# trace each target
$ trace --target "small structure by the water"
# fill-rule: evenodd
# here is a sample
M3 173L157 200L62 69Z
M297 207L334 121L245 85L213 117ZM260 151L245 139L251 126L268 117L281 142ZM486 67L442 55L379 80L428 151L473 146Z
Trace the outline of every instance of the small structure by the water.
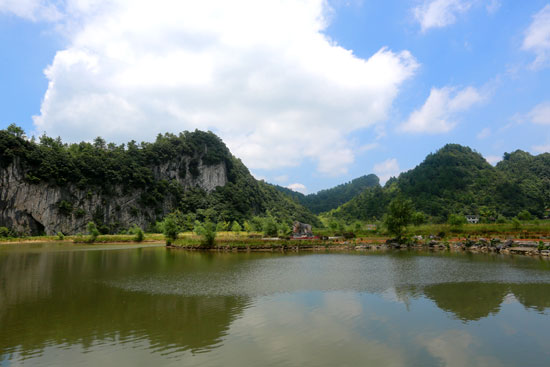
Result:
M479 216L475 215L466 215L466 219L468 223L472 224L476 224L479 223Z
M293 237L296 238L313 237L312 228L313 227L309 224L301 223L302 222L295 221L293 224Z

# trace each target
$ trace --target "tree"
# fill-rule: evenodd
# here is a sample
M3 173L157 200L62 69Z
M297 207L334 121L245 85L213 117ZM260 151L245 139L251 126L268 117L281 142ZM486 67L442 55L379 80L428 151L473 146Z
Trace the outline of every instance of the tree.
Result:
M531 213L527 210L522 210L522 211L518 213L517 217L518 219L523 221L527 221L532 219L532 217Z
M412 223L416 226L418 226L426 222L426 218L423 212L418 211L418 212L413 213L412 218Z
M285 222L283 222L279 224L278 229L278 233L283 236L289 235L291 231L291 229L287 223Z
M459 228L463 226L463 225L467 223L467 221L464 215L458 214L451 214L449 217L448 222L452 227Z
M167 246L172 244L176 240L180 230L179 226L178 226L175 213L171 213L167 216L166 216L162 224L163 233L165 237Z
M20 127L13 123L7 127L6 131L12 135L19 138L25 138L25 131Z
M236 221L234 222L233 223L231 227L231 231L235 232L239 232L242 231L242 228L240 224Z
M277 224L272 216L269 216L264 219L262 228L263 226L263 231L266 236L277 236L278 232Z
M6 227L0 227L0 237L8 237L10 234L10 230Z
M95 242L100 233L99 232L95 223L93 222L89 222L87 225L87 229L90 235L90 242Z
M139 226L135 225L129 229L129 231L130 233L134 235L134 236L133 240L136 242L142 242L144 239L144 233L142 229Z
M406 227L411 223L413 211L413 206L411 200L406 200L400 197L398 197L390 202L387 213L384 220L384 224L390 234L395 235L398 241L401 241L403 235L406 231Z
M215 239L217 234L216 231L216 225L212 222L210 220L206 220L201 226L197 228L198 233L202 238L201 245L204 247L212 247L215 243Z
M244 230L248 233L252 232L253 230L253 228L249 221L245 221L243 225L244 226Z

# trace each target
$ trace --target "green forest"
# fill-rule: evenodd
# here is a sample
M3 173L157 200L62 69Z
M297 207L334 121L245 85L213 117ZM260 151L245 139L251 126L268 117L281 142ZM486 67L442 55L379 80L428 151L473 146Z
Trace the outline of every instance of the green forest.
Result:
M370 174L314 194L304 195L283 187L256 180L242 162L232 155L221 139L211 132L196 131L177 134L159 134L153 142L129 142L125 144L108 143L98 136L91 142L69 143L44 135L37 139L28 139L22 129L12 124L6 130L0 130L0 170L16 164L24 173L24 182L33 185L44 184L60 187L70 186L86 192L98 192L107 198L118 193L141 192L136 210L155 209L148 230L160 230L154 226L165 218L169 207L182 230L193 230L197 222L212 222L222 229L238 229L246 227L258 230L264 227L279 228L279 232L288 233L294 220L309 223L316 227L344 225L382 221L391 202L396 198L410 200L416 223L446 223L455 215L477 215L485 222L503 222L520 214L525 218L543 218L548 216L550 204L550 153L535 156L520 150L505 154L502 161L493 167L478 153L467 147L455 144L449 144L429 155L416 167L390 180L382 187L376 175ZM204 166L225 165L227 176L227 183L208 192L198 185L184 187L180 182L199 177ZM60 215L85 215L79 203L61 199L57 204ZM93 218L101 233L117 233L124 229L116 223L107 223L98 215ZM178 179L167 180L159 177L158 167L168 163L177 171Z
M121 188L123 194L138 190L142 193L136 211L146 208L155 208L158 217L150 218L152 226L163 219L163 208L167 206L186 214L191 222L195 220L208 220L244 223L255 216L272 217L282 223L289 225L295 220L320 225L320 221L310 211L264 182L255 180L243 163L232 155L221 139L211 132L196 131L192 132L185 131L179 134L159 134L154 142L131 142L124 144L106 143L100 136L91 142L65 143L59 138L54 138L43 135L37 141L25 138L25 133L14 124L7 129L0 131L0 169L15 163L23 170L25 182L32 184L45 183L61 187L72 185L83 191L101 193L107 198ZM188 175L197 178L200 174L200 167L224 163L227 171L227 183L208 193L199 187L185 188L176 180L157 179L154 168L166 162L174 162L179 171L178 176L183 179ZM59 201L59 214L69 215L83 213L76 202ZM103 223L98 215L94 219L102 233L113 233L122 229L111 223Z
M348 182L329 189L321 190L319 192L306 195L275 184L275 188L289 196L315 214L318 214L332 210L347 202L365 190L366 188L379 186L379 179L375 174L370 174L359 177Z
M427 156L423 162L413 169L403 173L399 177L390 179L384 187L378 186L368 188L348 202L327 214L328 216L348 221L381 219L386 212L390 202L398 196L411 200L415 210L425 214L430 221L436 223L446 222L452 214L477 215L486 221L495 221L513 217L524 211L537 218L547 217L550 204L550 153L535 156L520 150L505 154L502 161L493 167L478 153L469 148L455 144L448 144L436 152Z

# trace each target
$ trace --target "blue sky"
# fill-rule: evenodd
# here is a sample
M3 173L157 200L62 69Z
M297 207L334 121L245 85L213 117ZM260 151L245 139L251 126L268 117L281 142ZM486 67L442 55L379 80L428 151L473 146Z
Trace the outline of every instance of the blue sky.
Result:
M30 135L45 132L68 141L90 140L99 135L110 141L153 140L157 133L209 128L220 135L258 178L307 192L315 192L372 172L385 179L417 165L426 155L449 143L468 145L495 163L503 153L521 149L536 154L550 151L550 27L550 1L462 0L374 1L349 0L257 1L248 0L191 2L167 0L137 2L126 0L18 0L0 0L0 129L17 122Z

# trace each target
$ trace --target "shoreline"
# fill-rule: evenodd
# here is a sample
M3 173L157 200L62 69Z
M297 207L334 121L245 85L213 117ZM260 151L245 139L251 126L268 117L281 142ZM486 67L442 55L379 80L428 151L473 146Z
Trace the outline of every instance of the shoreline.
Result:
M233 240L222 240L212 247L205 247L195 242L188 244L179 244L165 245L164 241L157 239L146 240L141 242L131 241L103 241L90 243L84 242L75 242L71 239L60 240L56 239L21 239L9 241L0 241L0 246L48 243L55 243L71 245L87 245L91 246L98 245L164 245L168 249L191 251L218 252L330 252L379 252L412 250L417 251L465 253L488 253L508 255L520 255L550 259L550 242L536 239L525 239L507 240L503 243L499 238L488 241L482 238L476 241L456 239L449 241L439 241L431 240L427 243L405 244L399 244L383 238L371 239L360 238L355 240L342 242L318 240L299 242L303 240L289 240L261 239L253 241ZM540 249L541 242L544 249Z

